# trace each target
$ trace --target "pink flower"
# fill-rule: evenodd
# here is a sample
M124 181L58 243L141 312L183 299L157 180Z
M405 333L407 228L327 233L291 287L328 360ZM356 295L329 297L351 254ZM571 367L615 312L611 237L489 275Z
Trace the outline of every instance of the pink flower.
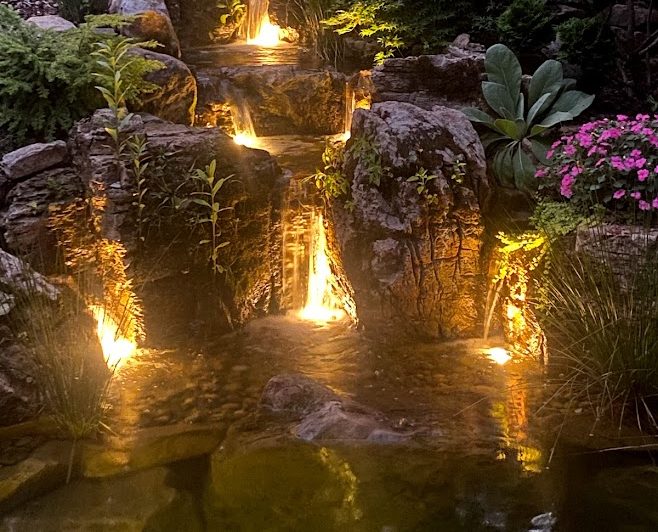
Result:
M560 191L561 195L567 198L571 198L573 194L572 187L575 181L574 177L570 175L566 175L562 178Z
M650 118L651 117L647 114L637 114L636 116L636 120L641 121L648 121Z
M638 171L638 180L642 182L646 180L649 176L649 170L645 169L643 169Z
M547 159L551 159L552 158L554 154L554 150L552 149L547 151L546 156Z
M613 194L614 199L619 199L623 198L626 194L626 191L622 189L618 190Z
M616 116L617 120L623 122L628 120L628 116L621 114L620 114Z
M658 197L655 197L652 202L652 206L654 209L658 209Z
M630 195L633 199L638 200L641 198L641 193L637 191L633 192Z
M564 147L564 154L569 157L573 157L576 153L576 148L572 145L570 144Z
M644 167L645 166L647 162L646 158L645 158L642 157L635 160L635 168L639 169Z
M638 204L640 210L645 211L647 211L651 209L651 205L647 202L643 200L640 200Z
M547 173L547 170L544 168L538 168L535 173L535 177L537 178L541 178L546 177Z

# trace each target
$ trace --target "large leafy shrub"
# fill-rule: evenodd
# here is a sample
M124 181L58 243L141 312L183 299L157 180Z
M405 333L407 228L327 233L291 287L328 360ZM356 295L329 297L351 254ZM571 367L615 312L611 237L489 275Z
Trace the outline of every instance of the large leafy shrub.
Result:
M538 168L537 174L545 191L559 194L563 199L567 199L581 212L588 213L603 206L608 217L630 221L640 218L646 219L645 213L650 213L658 210L658 117L639 114L634 120L619 114L615 120L602 119L582 125L575 134L566 136L554 143L547 155L551 165Z
M500 39L516 52L537 51L540 46L550 41L553 35L551 23L552 17L551 12L544 0L514 0L497 19L497 27Z
M536 162L543 160L549 145L548 136L556 125L573 119L590 106L594 97L572 89L574 81L563 77L562 64L553 60L545 61L531 77L526 90L522 87L522 71L520 63L512 51L501 43L487 49L485 64L488 79L482 83L483 94L489 106L498 115L493 117L480 109L470 108L463 110L470 120L485 126L490 130L482 135L483 144L493 156L492 167L494 174L503 185L512 186L522 190L534 190L536 186L535 174Z
M18 145L28 140L50 140L68 130L74 122L88 114L101 104L101 100L94 89L95 81L92 75L94 61L91 55L94 43L103 39L125 39L121 37L103 37L94 31L95 27L107 24L116 26L121 23L117 17L103 16L95 18L79 29L62 32L42 30L26 23L11 9L0 4L0 120L0 127L8 132ZM134 100L154 87L143 80L144 74L159 67L159 63L140 59L131 63L124 76L132 80L130 99Z

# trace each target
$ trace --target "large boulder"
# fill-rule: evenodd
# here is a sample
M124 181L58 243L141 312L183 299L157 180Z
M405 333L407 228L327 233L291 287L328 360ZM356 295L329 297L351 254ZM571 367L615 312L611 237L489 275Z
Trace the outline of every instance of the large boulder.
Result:
M449 338L476 334L482 306L481 254L483 238L482 210L486 203L489 191L484 150L477 134L470 123L461 112L445 107L435 107L430 111L407 103L386 102L375 104L371 110L357 110L354 115L351 140L347 144L344 174L349 183L348 209L344 207L344 201L335 202L332 209L336 238L345 271L352 285L360 319L366 323L399 317L402 325L434 337ZM408 181L420 172L430 176L426 190L418 190L419 181ZM373 181L376 174L380 185Z
M135 110L152 114L164 120L181 124L190 125L194 124L197 99L197 87L196 80L190 70L184 62L172 56L140 48L134 51L146 59L160 61L165 67L148 74L146 80L156 85L158 89L152 93L143 96Z
M444 54L434 55L425 55L402 58L394 58L386 60L383 65L374 68L372 73L373 93L373 102L396 101L410 103L429 110L438 105L451 107L459 109L470 106L483 107L483 100L481 89L481 83L484 72L484 51L475 45L471 45L466 42L459 46L451 45Z
M35 26L41 29L61 32L70 30L76 28L75 24L57 15L44 15L40 16L36 16L30 17L27 21L27 23Z
M307 70L294 66L259 66L255 67L227 67L202 69L197 72L199 87L199 123L232 127L230 121L231 107L246 107L250 113L256 135L261 136L292 134L337 134L344 130L346 79L344 75L332 70Z
M136 21L127 26L122 30L126 36L147 40L154 40L162 45L164 53L177 57L181 55L180 44L164 0L112 0L109 7L110 13L136 17Z

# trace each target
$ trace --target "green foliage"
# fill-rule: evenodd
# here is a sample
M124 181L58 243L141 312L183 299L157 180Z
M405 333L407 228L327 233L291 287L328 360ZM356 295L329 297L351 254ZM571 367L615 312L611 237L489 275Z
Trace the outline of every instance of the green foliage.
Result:
M199 187L190 201L201 208L200 215L196 218L195 223L208 228L209 237L200 241L199 245L210 245L210 259L214 273L222 273L226 271L221 262L220 251L231 243L222 240L221 219L222 213L232 210L231 206L222 209L219 202L220 192L225 183L229 181L232 176L218 177L216 173L217 167L215 159L204 169L196 169L192 176L199 186Z
M530 219L530 223L549 241L553 241L558 238L569 234L576 230L578 226L587 220L573 205L563 202L556 202L548 200L542 200L537 205L533 214Z
M411 0L357 0L347 2L330 17L324 20L324 25L341 35L355 32L363 38L376 40L380 47L380 51L375 58L376 63L380 63L387 58L397 54L402 54L416 47L426 53L439 50L460 31L467 29L474 13L473 6L477 3L466 0L435 0L431 1Z
M631 420L644 428L658 429L653 413L658 395L658 305L658 271L655 267L655 251L628 261L622 272L607 252L595 257L555 247L551 253L551 270L543 281L547 295L545 308L540 309L540 322L547 335L555 361L564 377L556 394L574 403L588 402L597 421L607 415L613 416L620 426L625 419ZM606 250L605 243L602 238L599 243L601 250ZM646 238L640 234L637 241Z
M220 19L221 24L225 25L229 23L234 24L239 27L243 24L245 18L247 13L247 5L240 0L226 0L218 3L217 6L222 12Z
M420 168L417 173L407 179L407 182L416 184L416 189L418 193L429 206L438 203L438 195L430 192L430 184L438 178L438 175L429 174L425 168Z
M599 86L614 68L616 49L613 35L604 16L597 16L582 19L576 18L569 19L557 26L556 31L560 46L558 59L577 66L582 70L582 82L593 88Z
M379 187L386 172L382 164L381 156L372 136L362 135L354 138L352 143L349 149L353 156L358 159L359 163L365 168L370 184Z
M501 41L505 43L518 53L536 49L543 44L549 42L552 37L551 14L545 0L514 0L497 19L497 26Z
M82 117L94 107L95 100L90 78L89 61L81 49L80 34L76 31L63 32L43 31L26 24L17 13L4 5L0 5L0 93L0 127L6 129L21 144L29 138L50 140L70 127L74 121Z
M132 206L136 208L136 212L137 231L138 237L141 242L145 242L146 225L149 219L146 209L146 196L148 192L147 177L147 172L150 162L150 156L148 152L148 143L145 137L141 135L134 135L128 139L126 143L130 157L132 173L134 177L135 187L133 194L133 199Z
M94 32L97 24L118 23L119 17L111 16L94 18L80 28L64 32L44 31L26 23L12 10L0 4L0 48L4 51L0 56L0 128L6 129L19 145L29 140L51 140L67 131L75 121L87 115L99 106L100 100L94 89L95 80L92 74L96 60L91 54L95 42L113 40L119 42L130 42L122 37L104 37ZM124 79L130 79L130 89L126 99L133 100L149 89L149 85L143 81L143 74L154 70L154 63L141 58L130 61L123 73Z
M522 91L522 72L520 63L511 50L501 43L487 49L485 64L488 80L481 84L485 99L498 118L492 117L484 111L472 107L463 111L471 121L486 126L490 131L482 135L483 144L493 156L492 163L493 172L501 184L530 192L535 190L537 186L535 176L537 161L543 162L548 148L548 136L558 124L575 118L591 105L594 97L572 89L574 80L564 79L562 65L554 60L545 61L534 73L526 91Z
M104 0L58 0L58 11L60 16L77 24L84 21L85 17L94 13L101 13L108 10L108 2Z
M322 155L323 169L317 171L311 177L320 193L326 201L331 201L342 198L349 200L350 192L349 183L343 173L343 167L345 152L345 146L341 143L333 144L328 142Z

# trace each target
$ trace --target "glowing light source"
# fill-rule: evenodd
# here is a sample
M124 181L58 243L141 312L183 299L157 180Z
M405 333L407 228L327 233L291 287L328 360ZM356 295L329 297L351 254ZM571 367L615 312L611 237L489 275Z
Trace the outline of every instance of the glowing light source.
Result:
M279 36L280 32L280 26L271 23L268 15L265 15L261 23L258 34L254 37L247 40L247 44L265 47L276 47L280 42Z
M322 214L313 217L313 228L310 259L309 264L309 274L306 306L300 311L300 317L306 320L324 323L342 318L344 314L339 301L332 290L331 281L333 277L327 253L327 239Z
M258 143L258 138L249 134L245 132L241 132L236 134L233 138L233 140L236 144L251 148L257 147Z
M137 347L135 342L124 337L120 334L119 327L115 321L111 318L103 307L93 305L89 308L97 324L97 334L103 353L106 363L109 368L115 368L135 354Z
M487 350L487 354L488 358L497 364L502 365L506 364L511 358L511 356L505 348L499 347L494 347Z

